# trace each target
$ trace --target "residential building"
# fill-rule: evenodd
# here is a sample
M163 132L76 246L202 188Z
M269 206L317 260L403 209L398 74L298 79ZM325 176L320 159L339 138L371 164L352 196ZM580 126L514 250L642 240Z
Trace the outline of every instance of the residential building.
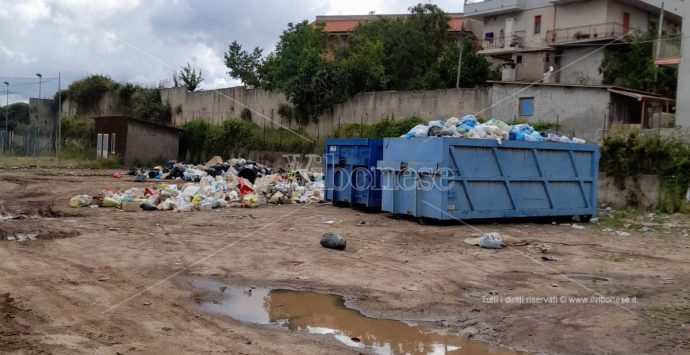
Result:
M503 66L502 79L506 81L539 81L569 84L600 85L603 81L603 76L599 69L604 58L606 45L621 43L632 35L643 33L658 26L661 2L657 0L486 0L465 5L465 17L480 20L484 23L483 47L480 52L491 56L494 62ZM681 0L665 0L664 32L669 33L680 33L680 18Z
M312 25L317 24L323 25L323 31L327 33L333 42L340 45L346 45L349 33L353 31L357 25L375 21L382 18L387 18L391 19L408 17L411 14L377 14L371 13L367 15L339 15L317 16ZM483 22L472 19L466 19L462 13L447 13L449 27L448 32L452 35L457 35L462 32L471 32L478 37L482 32Z

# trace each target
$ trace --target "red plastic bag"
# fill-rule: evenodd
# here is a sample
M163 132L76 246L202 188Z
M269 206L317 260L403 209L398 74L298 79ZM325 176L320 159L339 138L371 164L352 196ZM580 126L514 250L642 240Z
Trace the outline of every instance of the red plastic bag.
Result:
M239 183L239 191L240 195L244 195L249 194L254 192L254 191L253 187L250 186L245 183L243 178L240 178L238 179Z
M120 178L122 177L122 173L120 172L114 172L112 176L114 177L112 178Z

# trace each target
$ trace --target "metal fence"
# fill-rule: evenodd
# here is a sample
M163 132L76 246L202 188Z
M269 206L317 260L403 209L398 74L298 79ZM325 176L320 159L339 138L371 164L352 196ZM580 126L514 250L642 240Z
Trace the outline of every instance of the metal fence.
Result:
M52 127L48 128L35 125L23 125L17 128L13 131L0 131L0 154L9 154L23 156L38 156L55 155L58 148L58 142L56 138L57 133Z

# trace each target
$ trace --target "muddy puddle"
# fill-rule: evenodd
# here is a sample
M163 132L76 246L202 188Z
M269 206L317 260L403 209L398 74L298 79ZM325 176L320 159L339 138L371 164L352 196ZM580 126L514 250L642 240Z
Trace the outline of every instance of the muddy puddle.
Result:
M207 311L227 316L243 322L268 326L295 331L301 331L316 334L332 335L337 340L353 348L367 348L378 354L486 354L499 355L520 353L494 347L482 342L470 340L433 328L431 324L407 322L397 320L366 317L358 311L346 307L343 298L339 296L309 292L278 289L238 287L226 285L210 280L193 280L193 286L222 294L219 300L201 303L201 307Z

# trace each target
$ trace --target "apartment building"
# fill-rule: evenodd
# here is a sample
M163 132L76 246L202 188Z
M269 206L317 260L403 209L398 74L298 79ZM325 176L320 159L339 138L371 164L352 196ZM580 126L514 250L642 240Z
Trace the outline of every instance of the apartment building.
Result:
M379 14L371 13L367 15L325 15L317 16L312 25L318 24L323 26L323 31L328 34L329 40L333 44L340 47L348 45L349 35L358 25L375 21L384 18L391 19L404 18L412 15L409 14ZM482 34L483 22L475 19L468 19L461 13L445 13L448 17L448 33L452 36L465 35L469 32L473 33L477 38Z
M485 0L465 4L465 17L483 22L482 53L489 55L494 63L502 66L502 81L542 81L548 83L591 85L602 85L603 77L599 70L605 54L604 46L623 42L630 36L643 33L658 27L662 0ZM680 33L682 5L682 0L664 0L664 15L663 32L669 34Z

